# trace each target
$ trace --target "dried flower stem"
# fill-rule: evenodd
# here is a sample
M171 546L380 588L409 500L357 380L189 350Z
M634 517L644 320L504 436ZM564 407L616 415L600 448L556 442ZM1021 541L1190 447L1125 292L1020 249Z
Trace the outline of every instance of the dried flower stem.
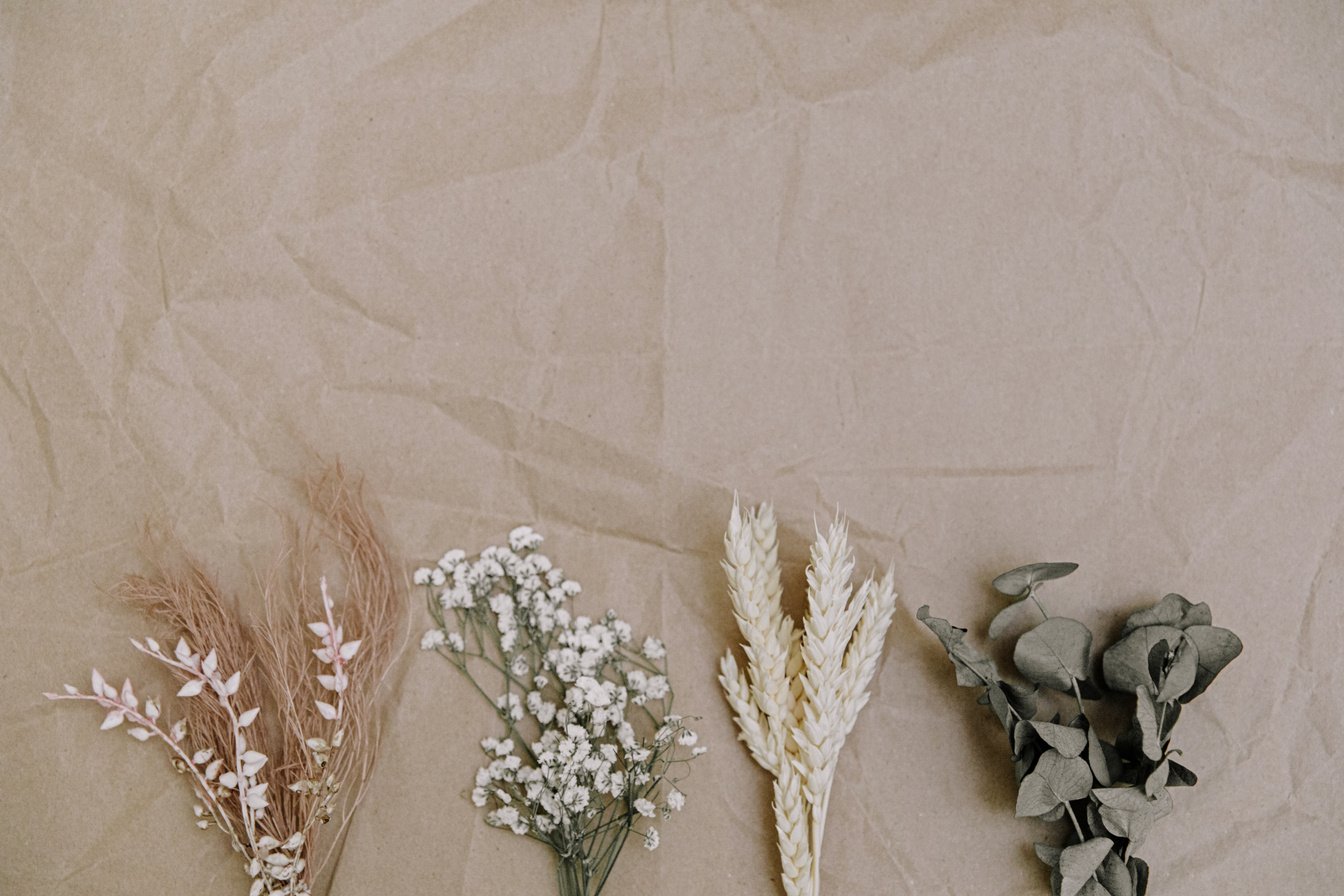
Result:
M339 847L341 832L358 804L371 772L378 739L376 696L406 631L406 603L402 584L353 482L335 465L309 481L309 496L334 542L343 550L347 597L338 615L324 576L314 582L309 572L315 538L294 533L294 546L287 554L289 577L273 574L261 589L266 611L262 622L246 622L199 567L189 560L184 571L171 571L162 563L154 577L130 576L116 589L119 596L169 625L181 638L170 656L152 639L133 642L137 649L166 666L181 683L184 717L167 732L157 723L159 708L152 700L140 711L128 683L120 694L94 673L93 693L84 695L72 688L52 699L86 699L109 709L105 729L130 719L137 724L128 733L140 740L157 738L169 746L176 766L189 775L203 805L197 807L198 827L218 826L246 858L253 896L260 894L307 894ZM321 827L336 816L335 835L323 838ZM345 630L360 632L360 640L346 640Z
M817 896L820 892L820 859L828 807L841 748L869 697L868 686L875 672L896 600L891 570L880 582L870 577L854 592L850 583L854 565L843 520L834 521L825 535L818 531L807 574L809 607L800 628L782 611L775 517L769 504L743 514L735 500L725 540L725 573L748 664L743 672L731 650L721 659L719 680L751 757L775 778L773 791L783 884L787 896Z

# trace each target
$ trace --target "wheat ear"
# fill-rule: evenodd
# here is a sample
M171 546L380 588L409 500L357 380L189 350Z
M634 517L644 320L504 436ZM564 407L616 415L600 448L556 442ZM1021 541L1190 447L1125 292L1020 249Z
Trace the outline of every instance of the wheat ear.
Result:
M775 517L769 505L743 513L735 499L725 540L725 572L747 662L743 671L731 650L721 659L719 680L751 757L774 776L773 794L783 885L787 896L820 896L820 856L830 795L841 748L866 702L895 606L894 576L890 568L880 583L869 576L855 592L850 584L854 564L844 521L837 518L824 535L818 530L807 575L809 606L801 627L782 612Z

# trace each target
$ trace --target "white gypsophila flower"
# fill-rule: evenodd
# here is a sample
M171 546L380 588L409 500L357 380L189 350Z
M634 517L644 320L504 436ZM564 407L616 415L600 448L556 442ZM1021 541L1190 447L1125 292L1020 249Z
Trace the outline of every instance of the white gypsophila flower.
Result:
M685 800L685 794L678 790L673 790L667 794L666 803L668 808L674 811L679 811L684 808Z
M435 629L427 630L422 637L420 643L421 650L431 650L436 648L445 644L446 640L445 633L440 629Z
M685 728L677 737L677 744L684 746L694 746L698 739L698 735L693 731Z
M665 677L648 668L645 660L662 661L666 649L658 638L636 640L632 627L609 610L598 616L576 613L570 602L582 589L546 556L535 552L542 537L526 526L511 531L508 545L487 548L474 558L449 550L439 562L447 586L430 594L428 606L451 648L455 634L446 619L455 616L460 631L472 633L472 650L443 651L463 673L498 686L498 672L506 672L505 692L493 701L506 731L481 743L487 759L469 793L473 804L485 810L490 824L533 836L553 846L562 863L584 864L584 875L608 873L617 853L600 851L594 834L617 824L656 847L659 834L633 830L632 821L670 815L683 798L666 775L684 756L676 757L684 727L677 718L662 715L672 691ZM637 718L625 719L630 705L642 707ZM660 806L653 795L669 793L668 802Z
M447 646L454 652L460 653L465 650L465 643L461 634L457 632L452 632L447 634Z
M649 827L645 835L644 847L650 851L657 849L660 843L660 836L658 830L653 827Z
M644 692L650 699L660 700L664 698L671 692L666 677L661 675L658 675L649 677Z
M416 570L413 574L413 582L417 585L426 585L430 584L431 570L427 567L423 567Z
M529 526L520 526L509 532L509 542L512 549L517 552L529 551L533 550L542 543L543 538Z

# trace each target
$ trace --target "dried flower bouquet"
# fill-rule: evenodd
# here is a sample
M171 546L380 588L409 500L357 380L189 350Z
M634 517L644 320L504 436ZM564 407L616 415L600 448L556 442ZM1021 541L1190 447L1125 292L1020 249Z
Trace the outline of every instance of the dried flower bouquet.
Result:
M897 599L890 570L880 582L869 576L855 592L851 585L853 561L843 520L834 521L825 536L818 532L807 573L808 593L807 612L800 626L783 612L775 517L769 504L743 514L735 501L725 541L729 591L747 659L745 671L740 669L731 649L721 660L719 680L752 758L773 776L774 807L784 889L789 896L817 896L820 892L820 861L828 806L841 749L869 695L868 687L875 672Z
M422 649L436 651L467 677L496 713L503 731L480 742L487 763L477 771L471 800L487 810L486 823L544 843L555 853L558 892L564 896L594 896L601 892L628 837L633 833L651 851L659 845L659 832L651 822L683 808L685 796L669 772L705 750L680 716L673 715L664 644L651 636L636 646L631 627L610 611L599 619L572 615L568 602L582 589L536 550L543 538L527 526L512 530L508 545L489 547L470 560L461 549L447 552L436 566L416 570L413 580L426 588L429 611L436 625L422 637Z
M179 640L170 653L154 639L131 640L136 649L168 668L181 685L182 716L170 724L159 699L140 700L129 679L118 689L94 669L88 693L66 684L63 694L47 694L48 699L90 702L107 711L101 729L124 728L133 739L159 744L196 793L196 826L218 828L243 858L251 895L296 896L308 893L339 847L341 832L360 799L372 769L378 736L376 695L404 630L407 608L387 554L354 485L335 467L310 481L310 497L344 552L348 596L339 615L323 577L314 590L302 560L308 549L294 551L291 581L266 585L264 622L246 623L198 566L179 574L162 569L153 578L131 576L118 587L118 595L170 626ZM339 821L329 838L321 827L334 817Z

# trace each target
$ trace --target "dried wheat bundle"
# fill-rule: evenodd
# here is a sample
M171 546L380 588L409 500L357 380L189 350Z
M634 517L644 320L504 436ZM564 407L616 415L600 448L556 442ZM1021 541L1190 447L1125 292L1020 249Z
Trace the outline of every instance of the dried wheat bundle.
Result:
M247 621L194 561L177 572L160 563L152 576L128 576L116 589L117 595L166 626L178 640L171 653L153 639L133 640L135 648L169 668L180 682L181 718L169 725L159 701L148 699L141 705L129 680L118 690L94 670L89 694L66 684L64 694L47 694L50 699L92 701L107 710L104 730L127 723L130 736L164 745L176 770L188 777L199 802L195 810L199 828L218 827L245 858L251 896L307 894L337 851L343 831L360 800L371 773L378 741L378 690L407 631L405 592L362 500L359 487L335 465L309 480L309 497L326 533L339 549L346 578L346 597L338 613L323 576L315 583L311 572L316 546L313 535L293 532L293 546L261 588L265 611L261 620ZM334 817L334 830L322 827Z
M775 517L769 504L743 514L735 501L725 542L729 591L747 659L744 671L731 650L721 659L719 679L751 756L774 777L774 806L784 888L788 896L817 896L820 892L820 860L827 808L841 748L869 697L868 687L877 665L896 602L891 570L880 582L869 576L855 592L851 585L853 562L844 521L837 518L824 536L818 531L807 573L808 592L807 613L800 626L782 611Z

